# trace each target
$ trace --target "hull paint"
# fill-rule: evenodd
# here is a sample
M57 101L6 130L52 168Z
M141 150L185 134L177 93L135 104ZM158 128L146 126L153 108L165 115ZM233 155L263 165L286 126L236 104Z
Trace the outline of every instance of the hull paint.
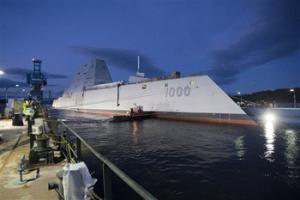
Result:
M201 123L217 124L226 125L226 124L242 126L259 126L256 122L246 115L234 114L221 114L199 113L192 113L194 114L186 113L158 112L154 112L150 114L154 117L160 119L172 120L177 121L183 121ZM105 116L125 116L127 115L127 111L123 111L103 110L89 110L77 109L73 111L77 111L76 112L88 113Z
M176 115L172 114L157 114L157 118L164 119L180 121L184 121L200 123L217 124L222 124L222 125L226 124L242 126L258 126L258 124L253 120L249 118L232 118L228 116L227 118L221 117L216 114L216 116L204 116L201 114L197 115L193 115L177 114Z
M89 113L98 115L107 116L122 116L127 115L127 111L121 111L105 110L94 110L78 109L70 109L77 112L85 113Z

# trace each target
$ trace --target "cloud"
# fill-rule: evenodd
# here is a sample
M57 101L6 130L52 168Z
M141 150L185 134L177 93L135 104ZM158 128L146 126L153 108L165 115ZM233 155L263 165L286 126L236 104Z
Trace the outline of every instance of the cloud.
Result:
M16 87L14 86L19 85L21 87L26 87L29 85L23 82L17 81L15 81L8 79L1 78L0 81L0 88L5 88Z
M4 74L11 75L21 77L26 77L27 72L28 73L31 73L32 71L32 69L18 68L2 68L4 69L0 69L6 73ZM47 78L50 79L63 79L68 77L64 75L54 74L45 72L41 72L44 73Z
M244 34L239 37L235 42L223 49L216 49L210 53L212 60L211 70L208 73L214 77L219 84L228 84L234 82L237 78L238 74L250 68L260 66L269 62L289 56L296 52L300 49L300 16L298 10L300 7L300 0L286 0L282 1L274 0L266 0L264 1L256 1L260 5L257 9L257 17L253 26Z
M71 46L70 48L75 52L77 52L86 55L99 58L104 59L108 64L121 69L126 69L124 70L135 72L137 69L137 56L140 56L140 62L141 70L151 76L165 74L164 70L163 70L159 68L155 67L151 60L145 55L138 51L134 50L123 49L117 48L98 48L83 46Z

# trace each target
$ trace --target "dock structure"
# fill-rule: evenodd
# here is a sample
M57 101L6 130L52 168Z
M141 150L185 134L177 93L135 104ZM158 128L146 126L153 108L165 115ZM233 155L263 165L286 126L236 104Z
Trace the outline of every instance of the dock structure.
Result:
M75 131L61 120L47 118L42 121L47 125L42 129L48 129L46 136L50 138L50 145L46 149L50 148L53 149L53 159L49 162L48 157L41 154L34 154L34 157L40 162L36 162L36 159L32 160L32 151L39 151L39 146L45 146L45 143L40 141L41 135L35 135L35 142L31 137L37 128L30 128L31 122L24 126L14 127L11 120L0 120L0 134L2 134L0 146L0 189L1 199L26 199L30 200L41 199L64 199L63 188L60 188L61 184L57 174L64 174L66 164L74 164L82 162L81 148L83 147L98 159L99 166L97 167L102 173L102 180L98 180L102 183L102 194L95 194L93 186L88 188L87 195L93 199L113 200L113 194L119 192L112 189L112 183L118 179L122 181L125 187L129 187L133 193L142 199L155 200L156 198L150 193L126 174L109 160L95 150ZM34 123L39 124L40 119ZM63 180L64 175L59 178ZM37 146L33 146L34 142ZM30 134L29 130L33 131Z
M0 144L0 189L1 199L13 199L36 200L41 199L45 200L49 199L57 199L57 194L54 190L50 191L48 189L48 182L57 181L56 173L60 170L65 163L64 161L54 164L43 166L39 166L39 173L37 178L37 171L33 169L27 169L23 175L23 182L20 182L20 175L19 170L20 165L20 160L24 154L27 161L30 149L29 139L27 135L27 126L15 127L10 124L12 124L11 120L0 120L0 133L2 137Z

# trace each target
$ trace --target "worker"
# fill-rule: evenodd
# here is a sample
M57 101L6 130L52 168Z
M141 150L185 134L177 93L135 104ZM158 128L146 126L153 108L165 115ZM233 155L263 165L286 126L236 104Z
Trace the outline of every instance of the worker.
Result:
M23 115L25 113L27 108L27 104L26 99L24 99L23 104Z
M32 107L32 102L30 96L29 99L23 103L23 113L27 118L31 118L31 119L33 118L35 113L33 108Z

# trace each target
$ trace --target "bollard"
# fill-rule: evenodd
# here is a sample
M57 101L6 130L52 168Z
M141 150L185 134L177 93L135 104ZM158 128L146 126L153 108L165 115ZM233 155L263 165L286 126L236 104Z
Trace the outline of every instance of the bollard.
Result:
M36 179L40 177L40 168L35 169L37 170L36 173Z
M14 113L12 119L12 125L15 126L23 126L23 119L22 114L18 113Z

